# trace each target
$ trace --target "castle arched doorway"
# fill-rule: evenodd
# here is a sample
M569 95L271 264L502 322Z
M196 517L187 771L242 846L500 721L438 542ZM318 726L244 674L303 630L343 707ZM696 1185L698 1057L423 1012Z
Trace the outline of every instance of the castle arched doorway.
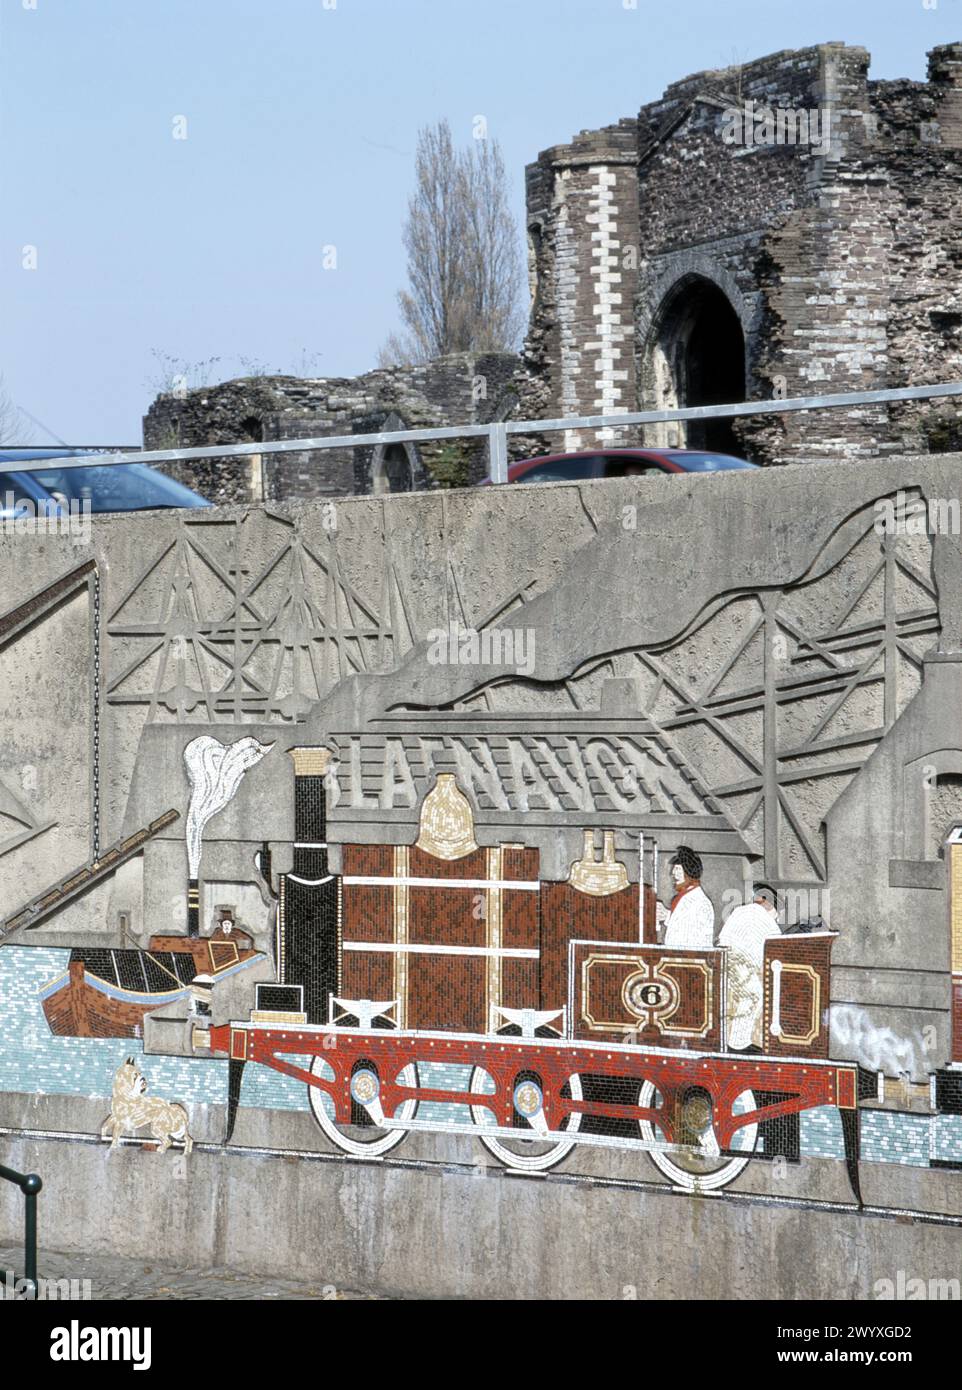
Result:
M658 409L737 403L745 399L745 338L738 315L724 292L708 278L692 275L677 283L665 298L657 319L646 372L650 402ZM657 444L739 454L740 449L732 420L675 422L659 428Z

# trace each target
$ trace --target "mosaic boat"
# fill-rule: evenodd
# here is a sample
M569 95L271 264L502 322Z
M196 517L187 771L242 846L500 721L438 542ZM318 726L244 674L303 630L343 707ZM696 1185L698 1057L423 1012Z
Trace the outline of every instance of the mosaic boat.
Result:
M140 1038L146 1014L189 997L194 977L204 974L216 982L247 968L263 954L231 941L194 937L163 936L150 938L148 949L73 948L67 970L41 990L41 1005L52 1033L59 1036Z

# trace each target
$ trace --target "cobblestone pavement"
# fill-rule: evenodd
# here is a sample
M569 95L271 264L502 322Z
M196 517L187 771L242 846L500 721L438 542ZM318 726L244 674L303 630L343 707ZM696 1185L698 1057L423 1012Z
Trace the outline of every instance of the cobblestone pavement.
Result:
M152 1261L105 1255L76 1255L41 1252L38 1262L41 1275L51 1280L76 1281L57 1296L97 1300L321 1300L325 1301L367 1299L376 1296L336 1288L320 1278L309 1283L239 1273L223 1268L206 1270L177 1268ZM0 1246L0 1297L7 1299L17 1296L10 1280L4 1278L7 1270L22 1272L23 1248Z

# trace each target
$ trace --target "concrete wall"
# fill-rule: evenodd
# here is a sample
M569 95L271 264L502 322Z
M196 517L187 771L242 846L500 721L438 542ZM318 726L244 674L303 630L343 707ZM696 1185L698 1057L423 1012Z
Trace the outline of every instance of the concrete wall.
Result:
M49 1244L156 1250L320 1273L313 1220L324 1233L333 1282L445 1294L526 1291L620 1297L623 1284L659 1295L837 1295L843 1248L863 1283L926 1259L925 1272L943 1272L952 1220L962 1213L956 1174L927 1165L962 1153L955 1117L930 1113L925 1081L950 1058L948 893L942 839L961 819L962 545L944 501L958 497L962 457L947 454L745 474L465 491L315 503L99 520L88 537L0 536L0 900L7 925L24 904L56 903L37 927L21 924L0 948L0 1123L4 1161L49 1177L44 1218ZM182 1041L49 1037L38 990L65 965L67 946L121 947L149 936L187 928L185 747L203 733L229 744L250 735L268 750L205 830L200 922L206 931L216 905L231 903L259 946L270 941L272 907L259 884L253 856L267 843L278 875L291 869L293 747L333 751L328 827L334 873L345 844L410 844L436 774L453 772L469 801L478 845L524 844L540 851L542 880L566 880L586 830L613 832L616 856L637 880L639 830L670 851L680 842L697 848L718 924L750 880L764 875L837 930L830 1055L887 1073L887 1099L863 1125L867 1203L930 1213L936 1226L908 1230L887 1218L806 1208L805 1239L817 1243L820 1264L789 1258L800 1218L790 1207L765 1208L767 1264L738 1254L757 1246L758 1198L849 1202L835 1119L814 1119L797 1164L752 1163L728 1196L709 1202L648 1189L660 1176L639 1152L579 1149L550 1180L473 1179L481 1151L470 1137L414 1135L394 1165L371 1166L334 1156L311 1122L301 1086L248 1066L232 1151L205 1150L222 1138L227 1064L184 1057ZM200 1147L190 1160L127 1146L108 1157L98 1135L116 1066L133 1050L155 1093L184 1102ZM516 637L509 660L450 644L451 626ZM177 811L116 874L103 870L104 856L169 810ZM0 1193L0 1237L12 1236L17 1205ZM217 1017L245 1017L252 1001L236 990ZM889 500L900 526L884 538L876 528ZM91 891L70 897L73 872L93 874ZM730 1250L730 1261L696 1260L701 1248ZM27 1130L73 1138L16 1139ZM439 1230L451 1259L436 1260Z
M691 1199L663 1187L514 1176L463 1161L463 1154L372 1163L202 1149L185 1161L128 1146L108 1156L103 1144L25 1139L4 1142L4 1161L45 1177L40 1200L40 1249L122 1254L198 1268L218 1266L404 1297L495 1299L692 1300L875 1299L878 1280L958 1280L958 1226L837 1209L807 1209L796 1201ZM0 1240L15 1245L21 1238L20 1195L5 1184L0 1196ZM880 1179L871 1186L887 1202L920 1196L915 1172L895 1190ZM832 1189L827 1171L840 1165L813 1160L809 1191ZM948 1205L955 1175L948 1174L929 1196Z

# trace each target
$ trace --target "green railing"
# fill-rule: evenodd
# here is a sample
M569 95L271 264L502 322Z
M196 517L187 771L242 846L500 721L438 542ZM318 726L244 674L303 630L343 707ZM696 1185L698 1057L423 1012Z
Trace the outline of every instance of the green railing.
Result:
M0 1178L12 1183L19 1187L24 1197L25 1206L24 1245L24 1274L23 1279L26 1285L23 1296L29 1300L36 1299L38 1290L37 1275L37 1197L42 1187L42 1181L38 1174L23 1174L0 1165Z

